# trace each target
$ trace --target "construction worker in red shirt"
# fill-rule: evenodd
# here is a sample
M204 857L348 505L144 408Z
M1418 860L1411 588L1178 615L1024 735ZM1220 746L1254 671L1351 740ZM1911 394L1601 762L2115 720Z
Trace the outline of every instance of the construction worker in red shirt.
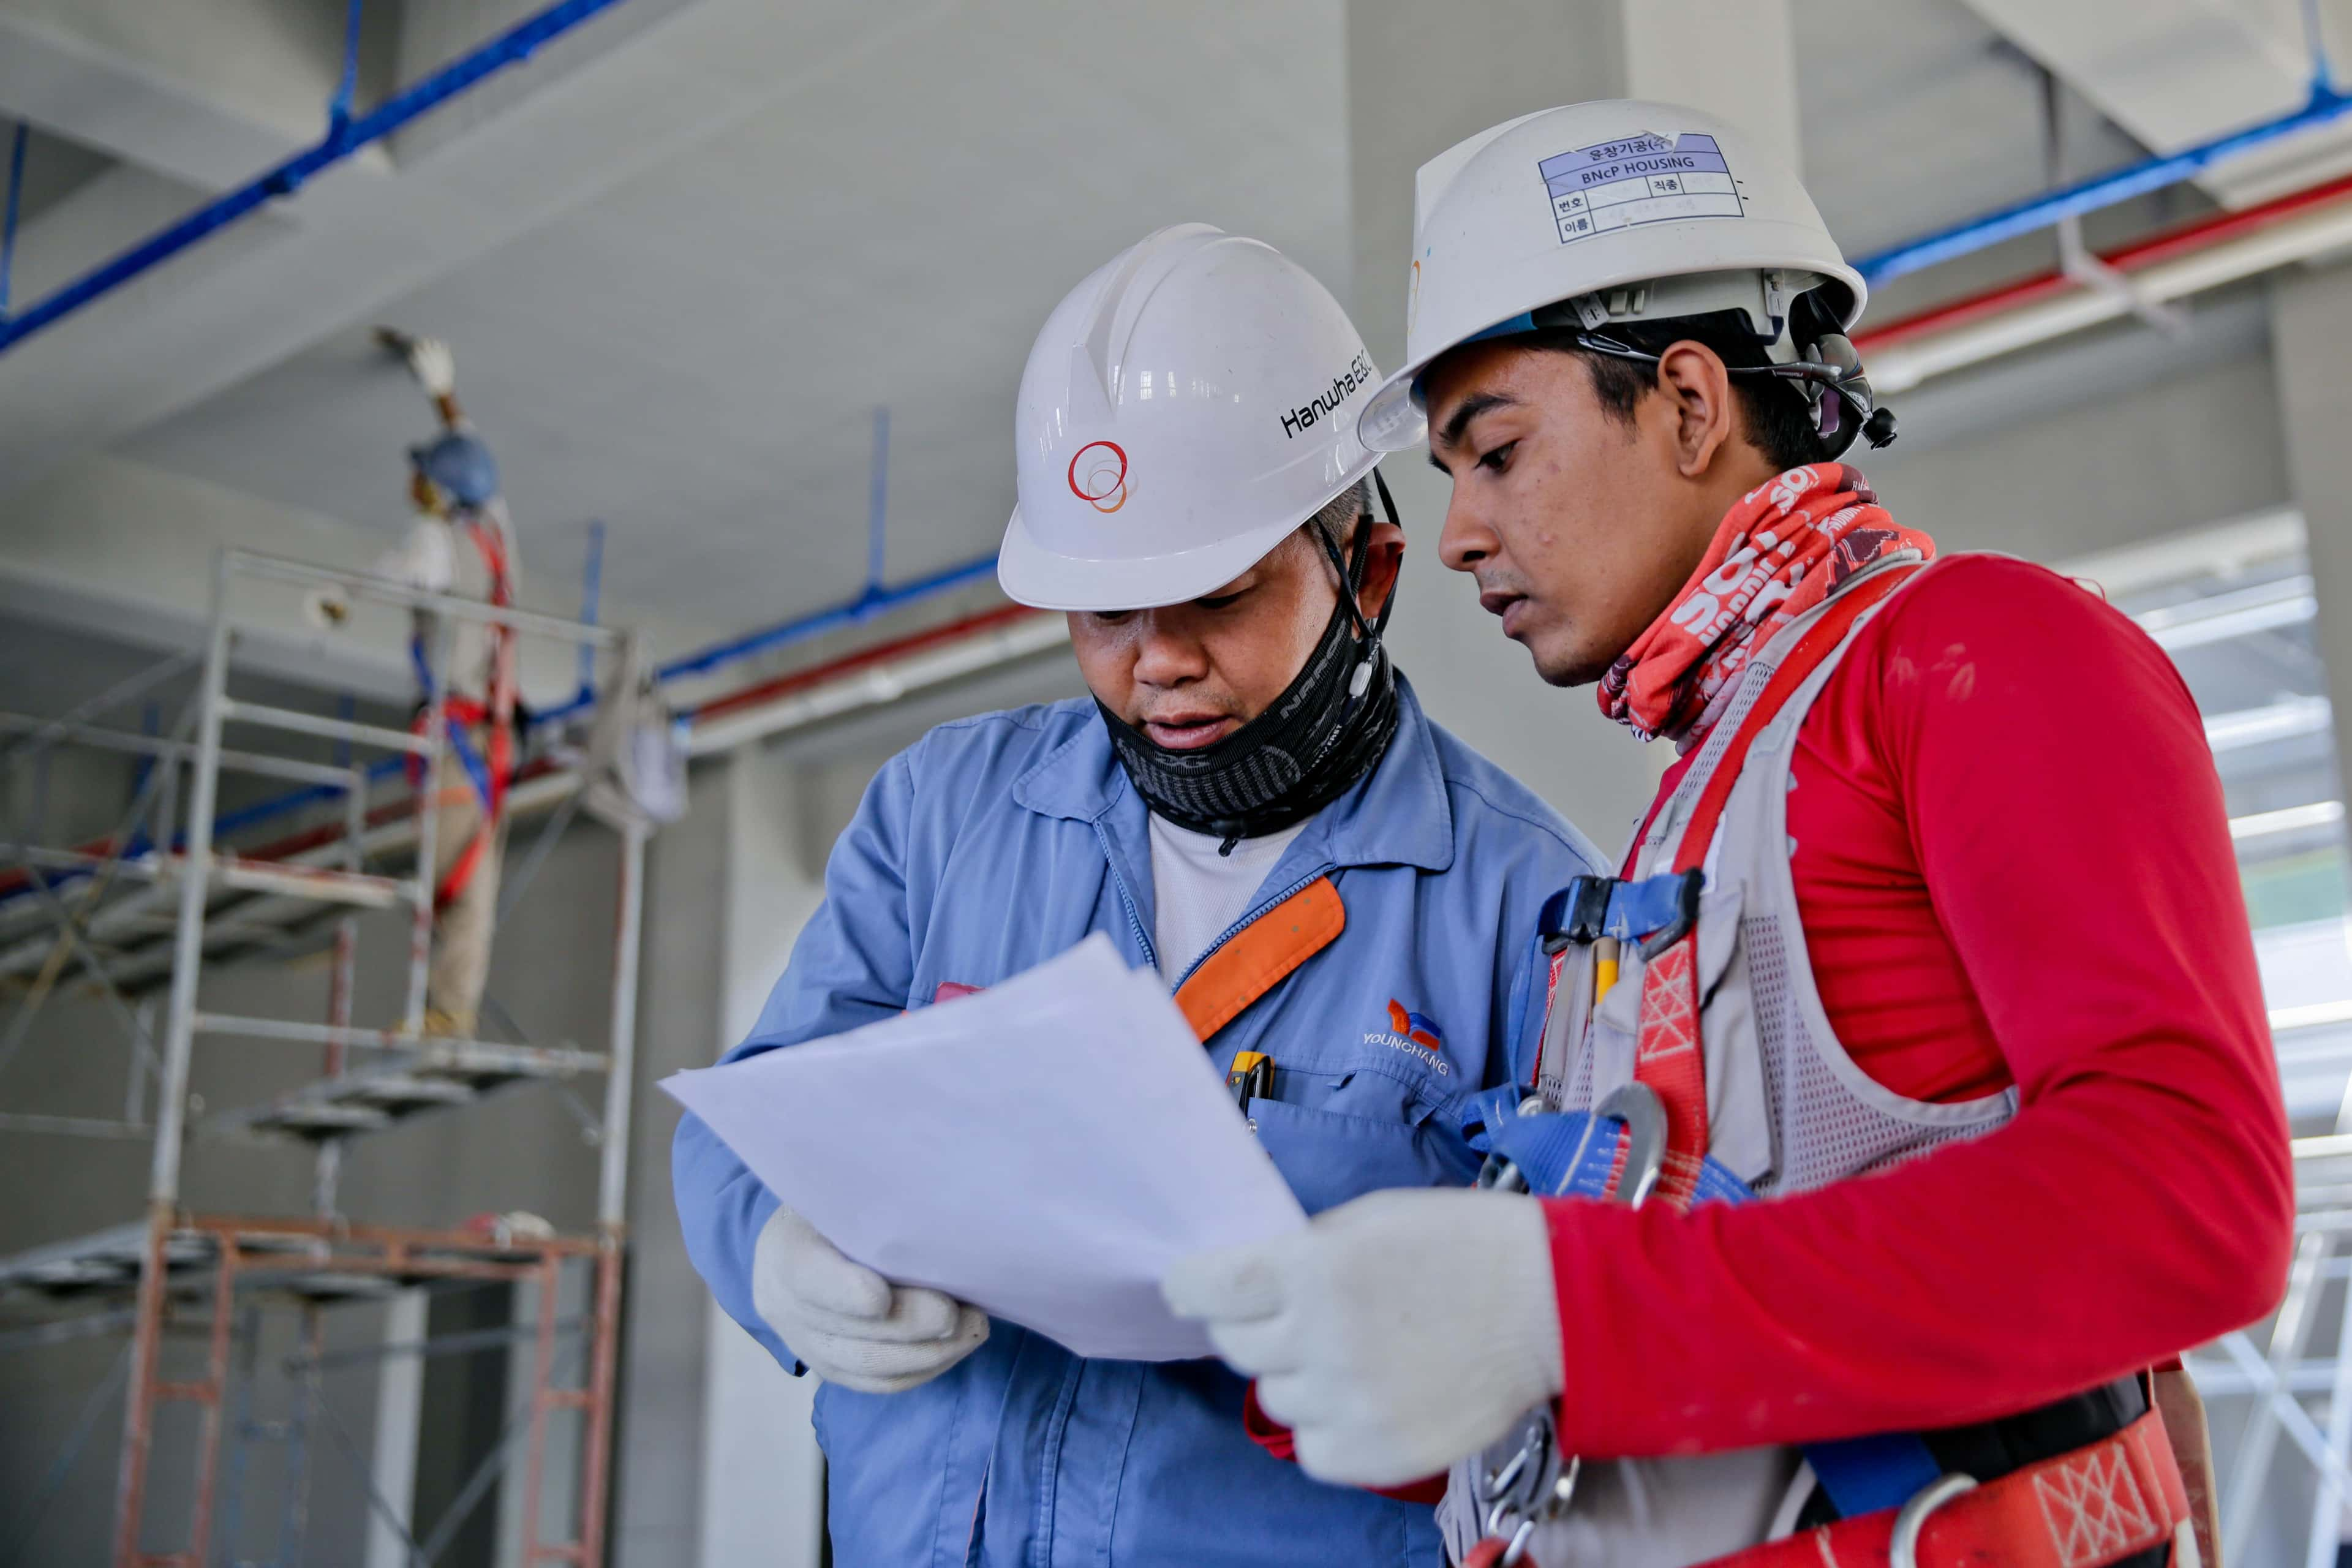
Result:
M1865 298L1801 185L1730 124L1671 104L1602 101L1538 112L1472 137L1420 171L1405 364L1369 402L1360 428L1371 447L1404 447L1426 413L1429 456L1454 487L1439 550L1553 686L1595 686L1605 714L1678 752L1615 879L1578 879L1544 912L1552 994L1539 1058L1464 1113L1488 1157L1480 1189L1369 1194L1273 1243L1186 1260L1165 1281L1323 1479L1383 1487L1451 1468L1442 1519L1457 1562L1583 1568L1937 1568L2212 1563L2201 1420L2175 1357L2269 1310L2284 1289L2294 1203L2282 1100L2219 781L2192 699L2157 645L2082 585L2008 558L1948 556L1884 508L1846 455L1895 435L1847 335Z

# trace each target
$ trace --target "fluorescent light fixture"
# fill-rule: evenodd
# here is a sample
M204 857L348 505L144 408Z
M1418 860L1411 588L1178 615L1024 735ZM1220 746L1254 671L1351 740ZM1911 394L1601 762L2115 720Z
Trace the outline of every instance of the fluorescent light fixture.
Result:
M2352 1023L2352 999L2270 1009L2267 1020L2274 1033L2299 1029Z
M2290 697L2264 706L2207 716L2203 721L2207 740L2216 752L2244 749L2283 740L2326 732L2332 722L2332 708L2327 699L2316 696Z
M2313 579L2305 574L2215 595L2187 603L2144 611L2133 617L2167 651L2203 646L2308 621L2316 616L2317 605Z
M2315 827L2340 825L2346 813L2343 802L2329 800L2230 818L2230 831L2233 841L2242 841Z

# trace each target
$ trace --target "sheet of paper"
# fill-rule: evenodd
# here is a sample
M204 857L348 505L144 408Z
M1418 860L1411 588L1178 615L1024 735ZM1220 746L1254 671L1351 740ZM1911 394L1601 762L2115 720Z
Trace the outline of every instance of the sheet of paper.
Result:
M1200 1329L1167 1312L1157 1285L1169 1264L1195 1250L1265 1239L1306 1224L1303 1211L1239 1113L1216 1068L1152 973L1128 970L1101 934L1000 985L842 1035L664 1079L663 1087L710 1126L767 1186L850 1257L895 1280L936 1288L1090 1356L1166 1361L1213 1353Z

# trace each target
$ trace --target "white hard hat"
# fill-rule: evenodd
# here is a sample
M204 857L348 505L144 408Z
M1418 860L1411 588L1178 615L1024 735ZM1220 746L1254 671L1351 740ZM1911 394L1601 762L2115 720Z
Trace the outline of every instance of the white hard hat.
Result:
M1841 330L1862 314L1866 285L1843 256L1797 176L1736 127L1699 110L1657 102L1608 100L1537 111L1459 142L1419 170L1404 364L1375 392L1360 421L1361 438L1378 451L1416 447L1424 435L1417 378L1443 353L1477 338L1535 324L1518 320L1544 307L1572 301L1585 329L1742 307L1780 359L1795 354L1782 329L1794 299L1811 290Z
M997 562L1001 587L1016 602L1054 610L1125 610L1199 598L1248 569L1327 503L1360 480L1381 458L1360 442L1356 418L1378 375L1358 331L1323 285L1271 247L1198 223L1158 231L1087 277L1051 313L1030 352L1016 413L1017 499Z

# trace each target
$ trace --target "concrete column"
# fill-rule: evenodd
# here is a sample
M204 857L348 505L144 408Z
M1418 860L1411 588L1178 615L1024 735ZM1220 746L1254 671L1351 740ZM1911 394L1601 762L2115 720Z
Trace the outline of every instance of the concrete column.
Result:
M1790 167L1801 170L1793 39L1789 0L1622 0L1627 96L1700 106L1736 123Z
M757 1562L772 1568L818 1568L824 1532L824 1465L811 1423L815 1378L793 1378L715 1305L706 1301L709 1340L704 1401L700 1561L708 1568ZM803 927L822 899L821 868L808 866L801 853L798 771L776 753L754 751L740 754L730 763L720 1027L712 1056L749 1034Z
M2316 630L2330 693L2339 706L2335 732L2340 793L2352 773L2352 444L2344 439L2347 364L2352 366L2352 267L2282 273L2273 287L2273 352L2292 496L2305 518L2311 569L2321 609Z
M1499 0L1469 8L1426 0L1349 0L1347 16L1355 318L1380 365L1400 361L1417 169L1424 162L1481 129L1535 110L1586 100L1635 95L1686 101L1735 117L1793 157L1798 121L1787 0ZM1670 752L1639 746L1598 714L1587 691L1556 692L1535 679L1526 656L1477 605L1469 582L1442 569L1434 555L1448 486L1414 453L1400 454L1384 467L1412 541L1391 641L1433 717L1546 796L1612 855L1620 849Z
M413 1352L385 1356L379 1371L370 1482L378 1496L397 1511L404 1525L411 1525L423 1388L424 1357ZM426 1338L427 1295L422 1289L399 1291L388 1299L383 1339L387 1345L414 1345ZM406 1568L412 1559L405 1544L391 1522L371 1510L367 1526L366 1568Z

